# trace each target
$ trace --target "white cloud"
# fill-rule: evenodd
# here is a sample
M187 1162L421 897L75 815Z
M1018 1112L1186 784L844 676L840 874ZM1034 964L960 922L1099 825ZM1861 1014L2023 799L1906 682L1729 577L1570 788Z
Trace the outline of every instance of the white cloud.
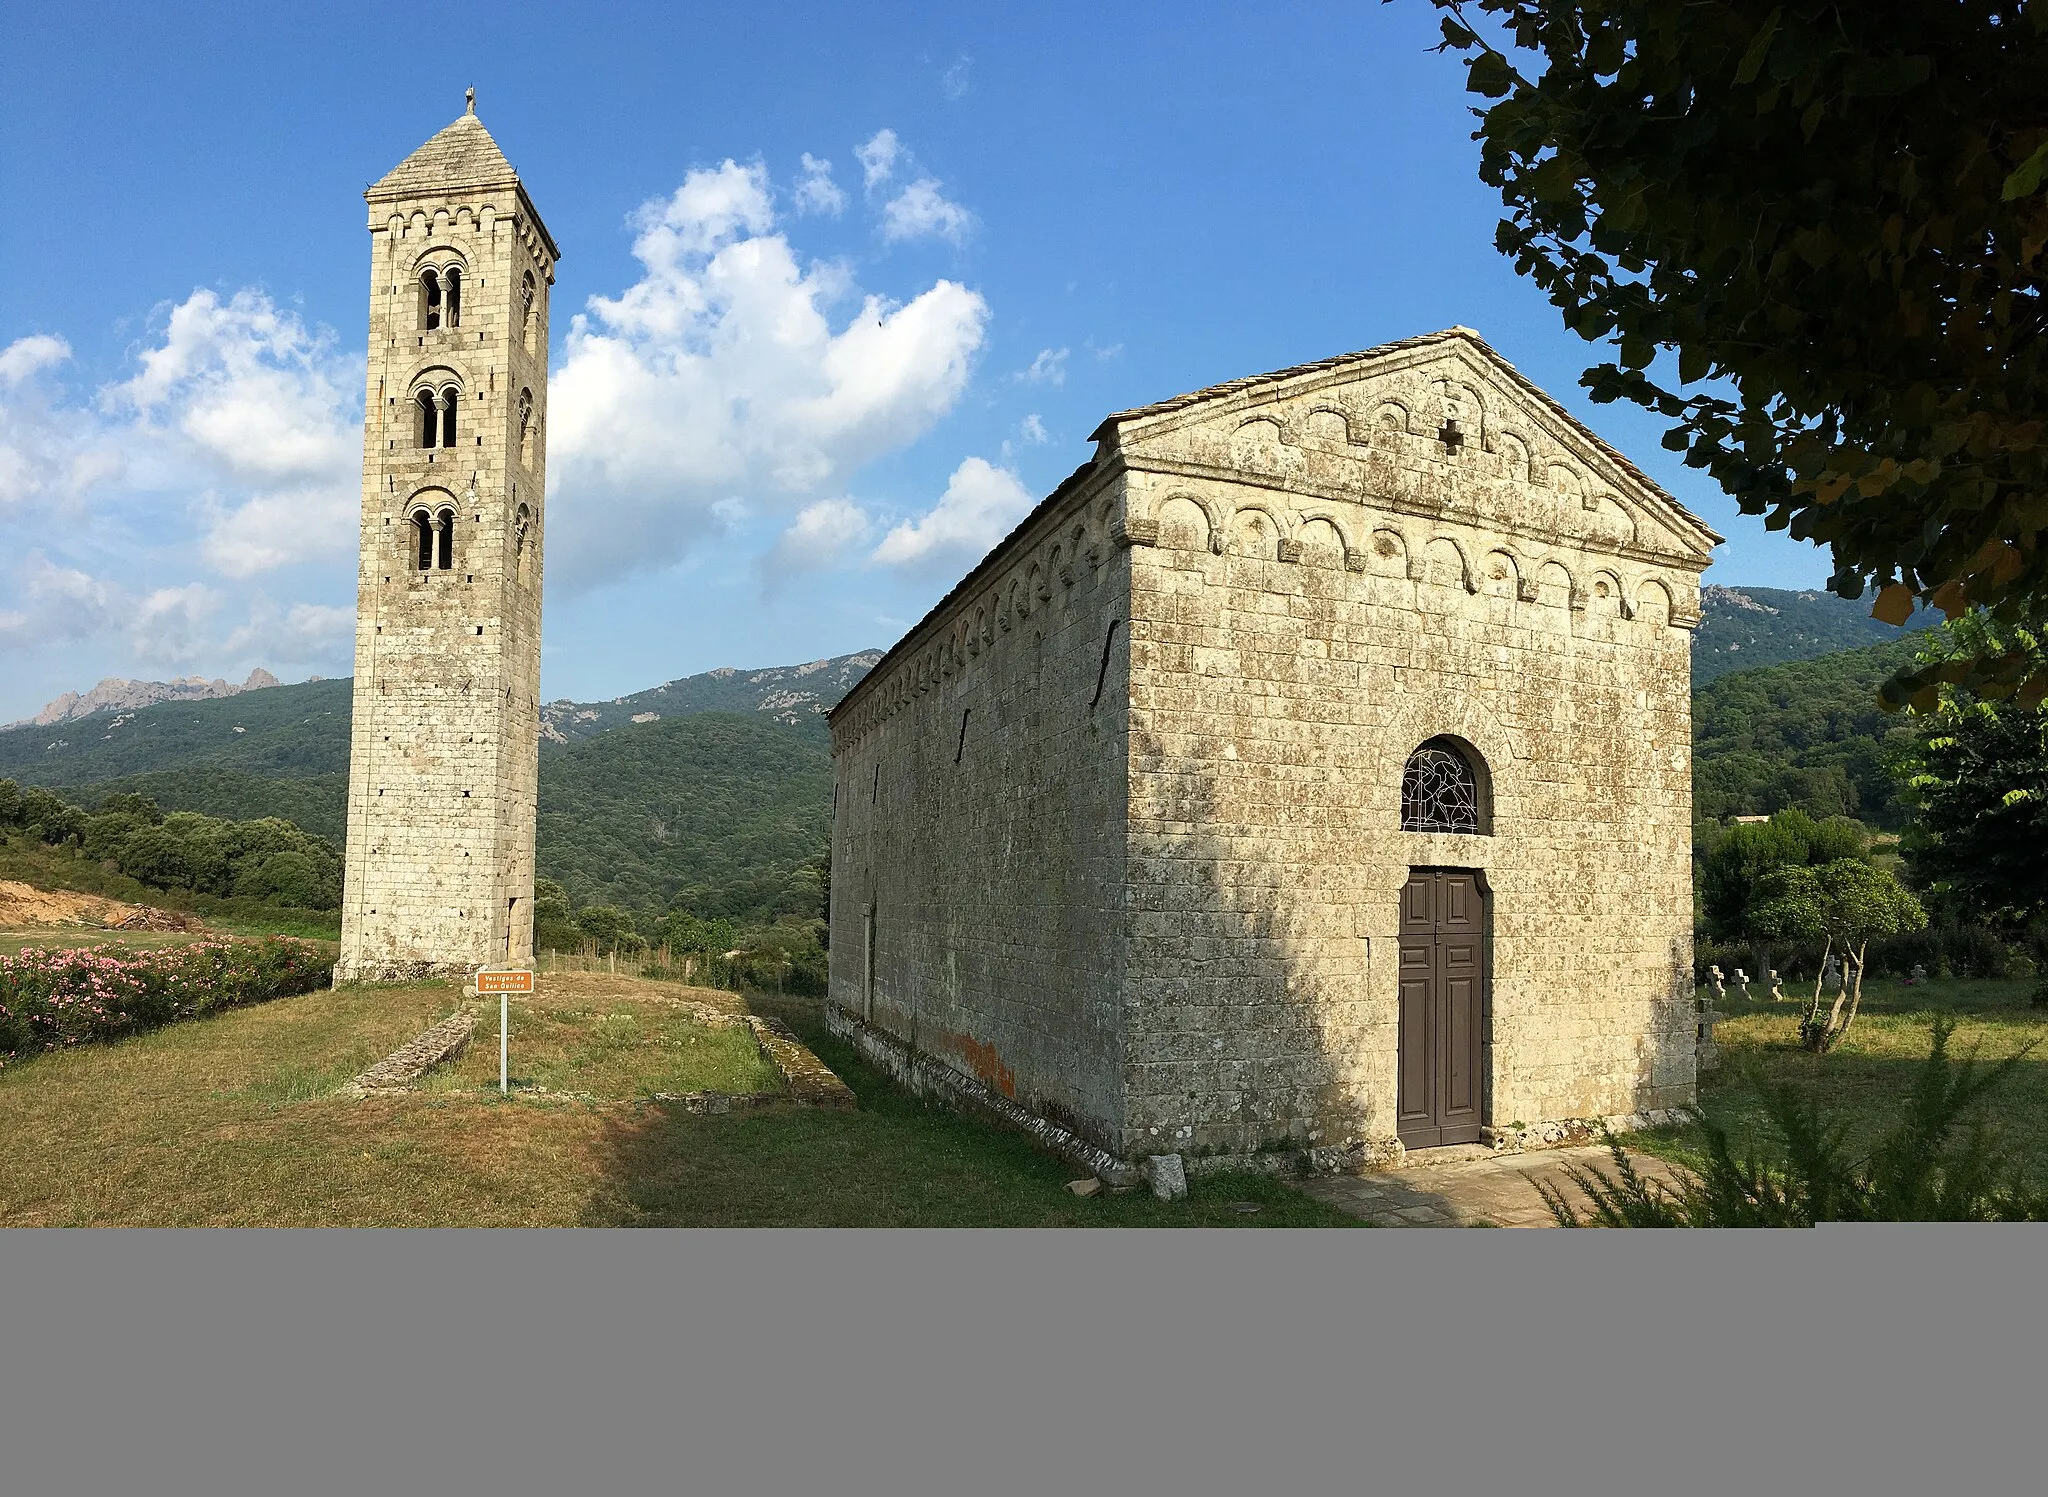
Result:
M261 663L316 667L346 672L352 660L356 616L353 608L301 602L282 607L267 597L252 601L247 621L228 638L224 648L230 658Z
M863 169L865 189L871 191L891 177L902 149L900 139L892 129L885 127L864 143L855 148L855 154Z
M30 335L19 339L0 352L0 383L11 387L36 374L69 360L71 356L70 346L63 339L47 335Z
M634 568L660 565L682 555L715 519L714 506L735 500L751 511L801 507L835 491L862 465L917 438L957 402L983 340L988 310L980 295L943 279L901 305L870 294L836 327L827 310L854 294L848 271L838 264L802 264L775 225L766 171L730 162L691 173L678 193L643 210L633 251L644 267L641 279L615 298L596 297L571 324L562 365L552 381L550 579L575 591Z
M121 470L119 451L106 442L93 413L72 408L51 378L54 371L71 358L71 349L61 338L31 334L0 350L0 516L11 510L74 511L89 489Z
M945 197L937 180L927 177L912 182L884 206L882 214L883 241L892 243L930 236L943 238L957 245L963 242L977 222L972 212Z
M799 214L819 214L836 218L847 206L847 195L832 178L832 162L814 157L806 152L801 157L801 172L793 196Z
M770 572L819 571L837 564L872 538L873 525L866 512L847 499L833 498L818 501L804 508L778 540L770 558Z
M1035 445L1042 445L1049 441L1049 435L1039 415L1031 412L1023 420L1020 426L1021 433L1025 440Z
M0 651L94 637L119 623L127 610L119 589L78 569L54 564L42 550L29 550L16 568L6 595L12 606L0 610Z
M1055 387L1063 386L1066 372L1066 364L1070 350L1064 346L1056 350L1049 348L1041 350L1027 368L1018 372L1015 378L1020 382L1036 384L1049 384Z
M161 344L142 353L135 377L101 391L100 408L121 422L122 444L141 443L148 457L140 476L163 489L201 492L193 511L202 519L201 552L211 566L229 576L242 577L299 562L345 556L353 539L360 500L361 420L352 391L360 387L360 365L336 354L331 335L315 333L261 292L244 289L225 301L210 290L198 290L170 312Z
M956 101L964 96L969 89L972 57L962 53L941 77L941 91L947 99Z
M979 560L1029 512L1036 501L1013 471L997 467L978 457L968 457L955 469L939 502L923 517L894 526L872 553L872 560L880 565L924 569L964 568Z
M215 590L197 582L180 587L157 589L132 609L128 623L135 658L152 664L180 668L202 657L211 642L205 627L220 605L222 597Z

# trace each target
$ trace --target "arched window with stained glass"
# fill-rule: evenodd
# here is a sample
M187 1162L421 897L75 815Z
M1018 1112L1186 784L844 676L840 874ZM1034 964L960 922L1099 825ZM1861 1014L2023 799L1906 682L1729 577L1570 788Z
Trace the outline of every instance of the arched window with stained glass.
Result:
M1411 753L1404 768L1401 799L1401 827L1405 831L1482 835L1490 833L1490 799L1483 762L1470 746L1455 738L1440 736L1426 741Z

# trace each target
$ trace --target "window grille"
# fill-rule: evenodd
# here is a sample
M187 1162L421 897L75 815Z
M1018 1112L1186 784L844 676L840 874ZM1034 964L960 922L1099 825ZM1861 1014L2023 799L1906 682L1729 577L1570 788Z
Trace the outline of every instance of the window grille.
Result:
M1464 754L1438 739L1420 746L1407 760L1402 783L1402 830L1407 831L1476 834L1483 832L1480 786L1473 764Z

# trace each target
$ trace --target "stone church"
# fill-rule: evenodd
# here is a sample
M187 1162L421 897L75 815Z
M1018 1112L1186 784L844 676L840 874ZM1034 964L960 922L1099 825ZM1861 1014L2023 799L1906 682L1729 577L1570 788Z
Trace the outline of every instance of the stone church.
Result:
M1692 1102L1695 1092L1691 951L1689 638L1715 534L1467 330L1456 329L1232 382L1106 418L1094 454L898 643L831 715L837 781L832 844L830 1018L870 1056L1116 1161L1177 1152L1193 1163L1303 1155L1324 1167Z
M368 374L342 944L337 981L403 977L530 961L537 777L548 298L559 253L513 168L475 115L473 90L468 110L366 191L371 241Z

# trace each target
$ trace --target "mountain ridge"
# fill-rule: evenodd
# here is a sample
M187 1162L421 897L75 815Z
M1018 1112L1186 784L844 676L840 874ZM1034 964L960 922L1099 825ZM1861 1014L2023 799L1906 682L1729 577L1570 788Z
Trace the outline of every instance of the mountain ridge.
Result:
M33 716L0 726L0 732L22 727L59 725L107 710L134 710L172 700L210 700L278 686L279 678L259 666L239 686L220 678L208 679L195 675L176 678L168 682L108 677L83 694L72 690L61 694Z

